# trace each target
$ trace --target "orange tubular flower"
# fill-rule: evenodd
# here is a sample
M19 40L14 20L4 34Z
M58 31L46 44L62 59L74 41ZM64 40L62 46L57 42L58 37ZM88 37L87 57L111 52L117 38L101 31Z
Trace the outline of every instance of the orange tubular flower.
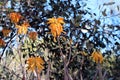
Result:
M92 57L94 62L98 63L102 63L103 61L103 57L101 53L97 51L94 51L91 56Z
M18 23L20 19L22 16L19 14L21 13L13 12L9 14L9 17L13 23Z
M44 68L43 64L44 66L44 60L43 62L42 58L38 57L30 57L30 59L29 57L27 61L28 67L27 66L28 70L32 71L36 71L37 69L37 72L41 72L43 70L41 69L45 69Z
M0 37L0 47L6 46L5 45L4 39L3 41Z
M28 30L29 24L28 22L25 22L21 25L16 25L16 27L18 30L18 34L26 34Z
M47 24L51 24L49 25L49 29L50 29L52 34L54 38L54 41L56 41L56 37L59 37L60 36L63 31L64 33L63 28L63 26L62 26L64 23L63 19L64 21L64 19L60 17L61 18L52 18L48 19L48 20Z
M30 39L35 40L36 40L37 36L37 32L31 32L28 34Z
M12 31L8 29L4 29L2 30L3 36L7 37L8 35L8 34Z

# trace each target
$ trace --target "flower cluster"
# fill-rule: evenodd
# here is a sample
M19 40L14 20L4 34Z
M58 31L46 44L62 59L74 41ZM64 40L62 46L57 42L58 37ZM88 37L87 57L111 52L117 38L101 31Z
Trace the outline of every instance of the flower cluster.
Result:
M52 18L48 19L47 25L48 23L49 25L49 29L50 29L52 34L54 38L54 41L56 41L56 37L59 37L60 36L63 31L64 33L63 28L64 20L63 22L64 19L60 17L61 18Z
M102 54L98 51L94 51L91 56L92 57L94 62L98 63L102 63L103 62L103 58Z
M9 17L10 19L15 25L18 30L17 33L20 34L26 34L28 30L28 26L30 26L28 22L26 20L22 25L18 25L18 23L22 17L20 14L21 13L13 12L9 14Z
M25 22L21 25L16 25L16 27L18 30L18 34L26 34L28 30L29 24L28 22Z
M43 62L42 58L38 57L30 57L30 59L29 57L27 61L28 67L27 66L28 70L33 71L37 70L37 72L41 72L43 70L41 69L45 69L44 68L43 64L44 66L44 60Z
M28 27L30 26L28 22L27 21L23 21L23 23L22 24L18 24L20 20L22 17L19 13L15 12L13 12L9 14L9 17L12 23L13 22L15 25L16 30L17 28L17 34L21 35L21 34L25 35L26 33L30 39L35 40L37 37L37 32L30 32L27 34L28 31ZM43 64L44 66L44 62L41 57L31 57L27 59L27 61L28 67L27 65L28 70L29 70L37 72L35 71L40 72L43 70L41 69L45 69L44 68ZM4 36L7 36L8 35L10 31L8 30L3 29L3 31L2 32ZM1 38L0 40L0 46L6 45L5 44L5 43Z
M19 22L19 20L23 17L19 14L21 13L13 12L9 14L9 17L14 24L15 22L15 24Z
M8 34L12 31L8 29L4 29L2 30L3 36L7 37L8 35Z

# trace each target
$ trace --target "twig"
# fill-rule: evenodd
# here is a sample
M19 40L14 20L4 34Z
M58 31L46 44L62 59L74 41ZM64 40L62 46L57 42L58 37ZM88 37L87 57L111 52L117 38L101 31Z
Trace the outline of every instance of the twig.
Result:
M70 43L69 55L69 56L66 66L68 66L70 62L71 56L72 55L71 52L71 48L72 48Z
M82 69L84 61L84 57L82 55L82 60L79 62L81 62L80 71L80 80L83 80Z
M99 80L104 80L102 73L102 68L99 62L97 65L97 66L99 78Z
M103 75L104 80L107 73L107 71L105 71Z
M23 64L22 65L22 60L21 55L22 57L21 52L20 48L21 46L21 45L19 45L18 48L18 53L20 61L20 64L22 69L23 79L21 80L26 80L26 76ZM24 38L23 36L23 38L22 41ZM17 42L19 42L18 40Z
M60 51L60 55L61 55L64 61L65 57L65 56L62 51L59 38L58 36L57 39Z
M40 74L37 70L37 69L36 67L35 71L37 75L37 80L42 80L40 78Z
M68 80L67 69L66 62L67 64L66 59L66 58L62 51L59 38L58 36L57 39L60 51L60 55L61 55L64 62L64 80Z
M2 54L0 56L0 61L5 52L7 47L8 47L12 40L17 34L16 34L12 37L11 38L8 42L3 50Z
M96 80L97 74L98 74L98 70L97 69L94 77L92 80Z
M51 65L49 60L48 65L48 67L46 76L46 80L51 80L49 79L50 71L50 67Z
M69 63L73 61L73 60L78 54L79 53L75 54L72 58L67 64L67 67Z

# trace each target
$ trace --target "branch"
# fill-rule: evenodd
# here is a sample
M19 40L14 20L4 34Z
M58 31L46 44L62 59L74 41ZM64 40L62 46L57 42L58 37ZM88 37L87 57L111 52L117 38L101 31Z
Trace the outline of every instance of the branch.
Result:
M71 45L72 46L70 42L70 47L69 52L70 50L69 55L69 56L66 66L68 66L69 65L72 54L71 53L71 47L72 49Z
M46 80L51 80L49 79L50 73L50 68L51 64L49 60L48 65L48 67L46 76Z
M98 70L97 69L94 77L92 80L96 80L97 74L98 74Z
M16 34L12 37L11 38L7 43L4 49L3 50L2 54L0 56L0 61L5 52L7 48L11 42L12 40L17 34Z
M102 68L100 63L98 63L97 66L98 74L99 76L99 80L104 80L104 78L102 74Z
M84 61L84 57L82 55L82 60L80 62L81 65L79 71L80 69L80 80L83 80L82 69Z
M20 48L21 46L20 43L17 49L18 54L20 62L21 67L22 69L23 79L21 80L26 80L26 75L24 65L22 62L22 57ZM24 36L21 40L23 41L24 40ZM19 41L18 40L18 42L19 42Z
M107 73L107 71L105 71L103 75L104 80Z
M60 51L60 55L61 55L64 62L64 80L72 80L68 72L67 61L66 62L66 57L63 53L61 47L59 37L57 37L57 39Z

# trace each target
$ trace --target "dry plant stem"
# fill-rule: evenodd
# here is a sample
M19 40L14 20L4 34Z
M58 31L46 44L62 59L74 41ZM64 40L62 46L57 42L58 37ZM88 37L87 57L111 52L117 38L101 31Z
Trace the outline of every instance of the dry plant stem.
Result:
M69 80L68 74L68 70L66 64L67 63L65 59L64 61L64 80Z
M99 78L99 80L104 80L102 73L102 68L100 63L98 63L97 66Z
M21 54L19 49L18 55L19 53L20 64L22 69L23 79L24 80L26 80L25 74L24 67L22 63Z
M21 80L26 80L26 75L23 64L22 63L22 57L20 49L21 45L19 45L18 48L18 53L20 61L20 64L22 69L23 79ZM17 41L18 43L20 42L18 41ZM18 38L18 36L16 37ZM23 39L24 39L24 38L23 37ZM19 39L17 39L17 40L18 40Z
M39 73L37 71L37 80L41 80L40 77Z
M0 56L0 61L5 52L7 48L11 42L12 40L17 34L13 35L15 36L12 36L8 42L3 50L2 54Z
M81 65L79 70L80 72L80 80L83 80L82 69L84 61L84 57L82 55L82 60L80 61L81 63L80 62Z
M107 73L107 71L105 71L103 76L104 80Z
M97 69L95 75L92 80L96 80L98 72L98 71Z
M49 60L48 64L48 68L47 70L46 79L44 80L51 80L49 79L50 71L50 65L51 67L50 63L51 64Z
M37 68L36 67L35 71L37 75L37 80L41 80L40 77L40 75L38 71L37 72Z
M78 53L74 55L73 54L72 60L71 58L69 62L68 60L67 67L69 63L73 61L73 60L78 54Z
M67 68L66 64L67 64L65 55L63 54L60 43L59 37L57 37L57 39L60 51L60 55L61 55L64 62L64 80L69 80L68 76L67 72L68 74L67 70L68 72Z
M82 71L80 69L80 80L83 80Z
M69 65L71 57L71 43L70 45L69 54L69 58L66 65L67 67Z

